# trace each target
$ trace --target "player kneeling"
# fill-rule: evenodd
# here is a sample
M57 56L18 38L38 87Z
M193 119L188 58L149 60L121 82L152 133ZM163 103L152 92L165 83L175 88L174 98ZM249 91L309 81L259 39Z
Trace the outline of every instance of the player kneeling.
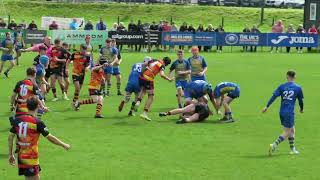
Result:
M223 118L219 120L222 122L225 123L235 122L232 116L231 108L230 107L230 103L235 99L240 97L240 87L236 83L228 82L222 82L215 87L214 92L214 96L216 104L215 107L217 111L223 106L225 110L225 114ZM226 93L226 97L225 95Z
M211 114L208 106L206 102L196 102L198 103L193 103L183 108L174 109L167 112L158 113L160 117L167 116L176 115L180 114L182 118L175 123L179 124L195 122L200 122L206 120L209 116Z
M101 82L105 80L104 77L104 68L105 68L110 65L106 64L108 63L103 63L105 64L97 65L92 68L91 75L91 77L89 85L89 92L90 98L88 99L83 100L79 101L77 100L74 104L74 106L75 110L79 110L81 105L90 104L97 104L95 118L103 118L103 116L101 114L103 103L103 97L100 89L101 87Z

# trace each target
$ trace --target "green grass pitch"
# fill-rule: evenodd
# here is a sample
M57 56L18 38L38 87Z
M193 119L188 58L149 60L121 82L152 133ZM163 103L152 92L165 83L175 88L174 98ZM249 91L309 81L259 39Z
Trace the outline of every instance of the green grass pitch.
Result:
M318 154L320 147L318 130L320 126L319 116L319 95L320 63L318 54L295 54L245 53L203 53L209 66L207 75L208 81L214 85L222 81L230 81L238 83L241 87L241 97L231 105L237 122L230 124L216 124L217 116L212 116L204 123L176 125L177 117L159 118L158 112L165 111L177 106L174 83L170 83L157 77L155 99L150 115L153 121L147 122L136 117L127 118L128 104L122 113L117 113L117 107L122 97L116 96L116 84L113 78L112 96L104 99L103 113L106 118L97 120L93 118L95 105L82 106L80 112L73 112L69 101L50 102L51 92L47 104L52 111L42 117L52 133L73 146L68 153L62 149L51 144L43 138L40 139L40 162L42 169L41 178L48 180L64 180L75 179L79 180L98 179L124 179L135 180L146 179L155 180L160 179L177 180L242 179L246 180L251 179L319 179L319 158ZM305 114L296 113L296 125L297 131L296 144L300 154L296 156L289 155L289 145L287 141L283 142L273 157L267 155L268 145L276 139L281 131L278 115L279 100L273 105L268 113L263 115L261 111L275 88L285 81L285 72L290 69L297 70L297 82L303 87L305 96ZM21 66L14 68L9 79L4 78L1 74L0 83L0 180L14 180L23 178L17 176L17 167L11 167L7 161L7 138L9 130L9 97L16 82L24 78L26 67L31 66L34 54L24 54L21 61ZM174 59L176 54L156 53L147 54L141 53L123 53L123 63L121 67L123 78L122 90L124 89L131 65L142 60L145 55L159 58L168 55ZM89 74L87 74L85 85L81 93L81 99L89 94L87 88ZM73 92L72 85L68 94L71 99Z

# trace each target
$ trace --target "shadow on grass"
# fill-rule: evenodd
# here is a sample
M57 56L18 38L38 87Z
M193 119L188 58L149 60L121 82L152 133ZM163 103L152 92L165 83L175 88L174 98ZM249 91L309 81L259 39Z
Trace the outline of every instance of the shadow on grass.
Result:
M279 154L274 154L271 156L268 155L268 154L252 155L240 156L241 158L250 159L270 159L283 156L288 156L288 154L281 153Z
M8 154L0 154L0 159L8 159Z
M116 122L111 125L120 126L141 126L141 123L138 121L118 121L120 122Z

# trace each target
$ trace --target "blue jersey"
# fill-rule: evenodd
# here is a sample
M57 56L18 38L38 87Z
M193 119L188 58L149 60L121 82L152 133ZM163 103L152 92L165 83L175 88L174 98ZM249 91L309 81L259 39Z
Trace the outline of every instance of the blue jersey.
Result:
M194 98L196 99L201 97L207 94L206 85L208 85L209 84L205 81L201 80L196 80L198 81L194 81L187 84L189 85L186 85L185 94L185 98Z
M294 114L295 104L297 98L299 101L299 105L301 110L303 110L303 98L304 98L303 94L302 89L300 86L293 82L288 82L281 85L274 91L273 95L269 101L267 105L268 108L278 96L281 96L281 101L280 114Z
M112 58L116 55L118 55L118 50L116 48L112 47L106 48L108 47L102 47L100 50L100 57L99 61L103 62L112 63L114 59Z
M235 96L230 98L236 98L240 96L240 89L239 85L235 84L237 83L227 82L223 82L221 83L220 83L216 86L214 90L214 94L215 98L217 98L225 94L228 94L228 96Z
M191 69L189 62L187 60L183 59L184 60L179 60L173 61L175 62L171 65L170 70L171 71L175 70L175 75L176 73L175 79L179 81L184 80L184 81L189 79L189 74L185 74L181 75L177 74L177 72L182 71L187 71Z
M2 41L1 46L1 47L9 49L7 50L9 51L3 51L3 55L13 55L14 51L14 41L11 39L6 39Z
M191 73L192 77L200 77L197 74L203 71L207 66L205 59L201 56L193 57L195 56L188 58L188 61L191 67Z
M131 72L128 79L128 83L137 84L139 84L139 77L141 73L142 69L142 67L143 63L137 63L133 65L131 71Z

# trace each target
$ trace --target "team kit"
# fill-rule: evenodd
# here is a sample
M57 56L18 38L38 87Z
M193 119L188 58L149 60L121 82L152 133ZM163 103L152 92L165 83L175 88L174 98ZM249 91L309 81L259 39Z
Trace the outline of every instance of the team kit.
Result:
M165 112L159 112L159 117L178 115L177 124L181 124L205 121L212 114L222 114L220 110L223 106L224 116L217 122L224 123L230 123L235 122L230 106L232 102L240 97L240 85L233 82L222 82L214 86L207 81L206 74L208 68L204 57L200 55L198 47L191 47L192 56L186 59L182 50L177 50L177 58L173 61L168 57L158 59L147 56L138 63L133 63L123 95L121 91L121 76L120 67L122 58L116 43L115 39L106 39L104 46L99 49L99 57L95 61L93 57L93 48L90 36L86 36L79 49L71 53L69 45L56 38L52 45L50 37L45 37L42 43L27 48L7 32L6 38L1 44L0 48L2 52L0 74L6 62L10 61L10 67L3 73L7 77L22 53L33 52L39 53L34 59L33 66L26 70L26 78L16 84L11 97L11 111L15 113L10 119L11 128L9 138L9 162L12 166L16 164L15 154L17 154L18 160L19 175L23 175L27 178L40 178L39 174L41 170L39 163L38 144L40 134L47 138L52 143L69 150L70 146L49 133L45 124L41 119L42 115L48 111L46 104L48 93L52 92L54 101L58 100L56 81L61 90L63 99L68 100L69 75L71 75L74 87L74 92L71 105L75 111L80 111L91 103L97 106L93 118L103 118L103 98L110 96L111 79L114 75L117 80L117 95L123 97L118 106L118 111L122 112L125 104L131 105L128 116L134 116L142 103L142 99L147 96L140 118L147 121L152 121L149 115L154 98L154 82L157 75L169 82L175 82L176 89L177 109L169 109ZM279 114L283 132L269 147L269 155L273 154L281 142L288 138L291 154L298 154L295 144L295 115L294 110L297 99L302 114L304 110L303 95L302 88L295 81L296 73L291 70L286 73L287 81L276 89L262 112L266 112L277 97L281 97L281 105ZM79 96L84 84L85 78L90 72L90 77L88 88L89 98L83 99ZM166 68L169 68L169 74L165 73ZM130 101L132 94L134 94L134 99ZM14 141L16 137L16 142L14 151ZM69 74L69 67L73 71ZM17 57L13 57L15 51ZM210 109L209 104L214 108Z

